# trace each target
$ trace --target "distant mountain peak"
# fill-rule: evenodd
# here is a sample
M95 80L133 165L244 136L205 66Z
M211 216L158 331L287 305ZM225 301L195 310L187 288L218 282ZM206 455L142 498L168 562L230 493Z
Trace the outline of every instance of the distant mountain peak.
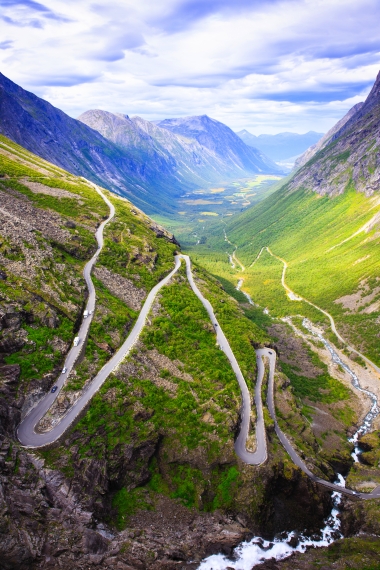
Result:
M249 135L256 138L257 137L248 131L249 130L244 129L240 131L235 134L238 134L238 136L245 134Z
M176 134L195 140L205 148L218 156L227 164L232 168L238 168L253 173L282 173L282 170L269 158L260 150L253 146L249 146L235 133L226 125L206 115L166 119L157 123L159 127L166 129Z
M375 82L365 102L365 105L368 106L374 103L376 104L380 104L380 70L375 81Z
M310 146L315 144L324 135L321 133L317 133L313 131L304 134L300 134L291 132L282 132L274 135L262 134L256 136L244 129L236 134L248 145L258 149L275 161L289 162L294 163L294 158L305 152Z

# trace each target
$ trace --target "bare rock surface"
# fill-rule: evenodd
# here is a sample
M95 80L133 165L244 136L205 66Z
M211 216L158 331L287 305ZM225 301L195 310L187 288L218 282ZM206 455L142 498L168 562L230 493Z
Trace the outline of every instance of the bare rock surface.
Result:
M135 311L139 311L141 308L147 292L142 288L137 288L131 280L115 273L103 266L97 265L94 270L94 276L98 279L108 288L111 293L119 298Z
M358 192L363 192L369 197L380 190L380 155L375 150L379 143L380 135L379 123L380 107L380 72L373 87L364 104L357 104L317 145L317 152L308 153L302 161L308 161L295 174L289 184L290 191L302 188L314 191L322 195L337 195L342 193L350 186L354 187ZM368 148L374 148L374 152L368 152Z
M83 197L73 192L70 192L64 189L47 186L38 182L31 181L26 179L19 181L26 186L34 193L39 194L43 194L59 198L64 198L73 199L77 200L79 204L84 204Z

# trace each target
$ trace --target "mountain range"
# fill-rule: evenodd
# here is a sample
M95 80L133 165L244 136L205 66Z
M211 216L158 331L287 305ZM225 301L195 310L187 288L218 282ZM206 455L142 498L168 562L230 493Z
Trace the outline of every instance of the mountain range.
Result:
M333 315L348 341L359 347L379 365L378 324L380 316L379 261L380 225L380 72L365 102L357 105L313 148L303 158L304 164L297 169L291 177L281 183L281 187L265 200L230 219L224 228L231 241L238 245L243 264L247 266L264 247L263 260L254 264L252 272L261 270L264 282L272 270L263 261L269 262L267 247L278 257L276 262L281 268L281 258L288 262L287 280L292 289ZM249 281L248 291L255 299L264 294L265 288L257 275ZM287 300L280 286L267 295L278 309L281 298ZM345 299L366 297L368 295L368 306L359 300L351 306ZM293 309L290 304L287 311L311 311L305 305ZM223 233L219 230L220 250L225 250ZM321 318L321 314L313 314L313 319Z
M172 119L166 119L157 123L159 127L161 127L183 137L193 140L194 138L202 147L206 148L221 158L225 166L233 172L237 169L249 171L259 168L261 173L270 172L274 173L281 170L259 150L241 142L240 138L229 128L225 125L215 120L210 118L206 115L201 116L196 116Z
M68 373L66 385L38 429L47 430L66 414L97 372L121 346L132 327L149 292L173 267L173 256L180 248L174 237L134 206L139 204L149 213L174 212L177 198L188 189L238 175L268 172L276 166L258 150L251 149L224 125L206 116L151 121L93 109L75 120L0 75L0 130L10 138L0 135L0 451L1 482L0 567L23 570L47 567L86 570L90 565L118 569L164 570L198 566L204 556L221 552L230 558L236 546L260 533L268 540L292 530L283 540L297 547L301 534L313 536L324 525L333 505L330 492L302 474L279 443L273 424L268 425L266 441L269 460L259 466L244 465L234 454L234 436L238 431L241 396L236 379L200 302L179 273L160 292L134 350L109 378L62 440L43 450L24 449L15 437L20 420L55 385L77 330L87 297L82 267L97 250L96 232L109 213L107 204L83 175L132 200L102 190L117 210L115 218L106 226L104 246L92 271L97 300L90 333L74 373ZM264 201L231 217L197 220L201 233L192 258L195 282L210 302L253 392L258 367L254 348L265 345L276 351L275 404L281 428L314 473L333 482L339 472L345 474L347 486L357 491L374 489L380 481L380 444L379 417L371 424L371 431L359 439L363 451L358 462L353 462L351 437L374 402L356 389L341 362L355 371L364 388L379 393L378 378L360 355L380 365L379 331L380 315L380 72L370 95L302 156L295 171ZM339 506L340 529L345 538L330 546L265 564L266 568L377 568L379 559L380 501L347 497ZM257 436L250 433L248 443L254 449ZM318 327L310 334L305 318ZM341 335L340 339L331 327L332 318ZM266 546L257 536L254 547Z
M187 132L186 136L169 128L173 120L169 120L164 128L136 117L132 119L125 115L115 115L102 111L89 111L76 120L35 95L23 89L0 73L0 132L7 137L43 158L77 175L84 176L129 199L148 213L173 213L177 206L176 201L184 192L228 180L246 177L261 173L279 173L281 169L259 151L245 145L233 131L221 123L205 116L197 118L191 117L182 119L182 130ZM204 135L199 138L193 127L195 121L202 125Z
M276 162L287 161L291 162L296 157L305 152L308 148L317 143L323 137L323 133L318 133L314 131L310 131L304 134L300 134L289 132L285 132L274 135L261 134L257 137L245 129L236 133L244 142L245 144L259 149L269 157Z

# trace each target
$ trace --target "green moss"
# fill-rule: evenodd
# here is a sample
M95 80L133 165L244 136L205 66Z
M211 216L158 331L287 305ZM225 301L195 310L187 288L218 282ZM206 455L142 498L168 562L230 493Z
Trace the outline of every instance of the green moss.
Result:
M347 400L350 396L350 391L339 381L331 377L326 373L321 374L316 378L309 378L299 374L295 370L294 366L281 362L281 368L282 370L290 380L295 394L298 397L304 398L306 397L315 402L320 401L326 403L332 403ZM349 417L350 411L342 412L347 417Z
M136 510L152 510L152 504L146 500L146 496L141 488L136 488L130 491L124 487L116 492L112 501L112 507L116 510L117 514L115 518L115 523L118 530L124 529L127 525L130 517L138 511Z
M190 466L186 465L179 465L175 466L170 466L170 475L171 485L175 488L170 494L171 498L180 499L182 504L188 507L192 507L198 504L199 489L198 488L203 482L203 475L201 471Z
M72 332L73 324L66 317L61 317L57 330L42 326L34 326L24 325L24 329L27 331L29 344L19 351L5 357L6 364L19 364L21 371L21 381L43 376L45 374L52 371L64 358L59 351L54 351L50 343L56 337L60 338L65 341L69 341L72 337Z
M231 506L234 501L239 483L240 475L238 470L234 465L225 471L220 475L219 483L216 488L216 494L213 500L212 507L214 509L222 508L227 509Z

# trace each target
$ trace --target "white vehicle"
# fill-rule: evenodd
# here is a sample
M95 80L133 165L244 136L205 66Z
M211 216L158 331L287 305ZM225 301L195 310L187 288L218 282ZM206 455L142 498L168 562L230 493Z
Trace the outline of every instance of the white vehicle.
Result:
M62 374L65 374L67 372L67 368L64 366L62 370Z
M85 310L83 314L84 318L87 318L89 314L89 311L87 310Z
M74 338L73 345L74 347L78 346L79 342L80 342L80 338L78 336Z

